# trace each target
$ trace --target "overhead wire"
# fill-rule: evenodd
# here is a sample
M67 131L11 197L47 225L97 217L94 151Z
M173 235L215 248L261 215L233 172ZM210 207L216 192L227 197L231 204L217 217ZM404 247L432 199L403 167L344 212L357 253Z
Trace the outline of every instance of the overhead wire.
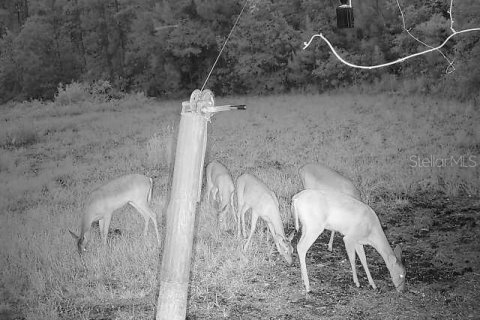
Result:
M226 45L239 21L241 16L245 10L246 6L250 0L245 0L244 4L239 14L236 19L234 24L231 29L227 37L224 42L222 47L213 65L204 82L202 88L201 86L201 91L203 91L215 67Z

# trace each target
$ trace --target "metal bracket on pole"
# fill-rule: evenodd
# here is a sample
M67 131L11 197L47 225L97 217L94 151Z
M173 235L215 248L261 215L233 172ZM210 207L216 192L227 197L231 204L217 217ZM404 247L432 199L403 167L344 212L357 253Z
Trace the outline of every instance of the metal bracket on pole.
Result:
M233 105L215 106L215 102L214 95L212 91L208 89L204 89L203 91L196 89L191 93L190 101L186 101L182 102L182 114L188 112L193 112L202 114L209 122L211 117L214 113L222 111L241 110L246 110L246 105Z
M196 89L191 93L190 101L186 101L182 102L182 115L188 113L195 113L202 116L209 122L214 113L222 111L242 110L246 110L246 105L231 105L215 106L215 100L214 95L212 91L208 89L200 90ZM205 136L204 148L206 148L206 131ZM200 197L201 189L198 189L198 197ZM204 158L205 150L203 150L203 156ZM199 180L201 182L201 175ZM203 157L201 162L203 163Z

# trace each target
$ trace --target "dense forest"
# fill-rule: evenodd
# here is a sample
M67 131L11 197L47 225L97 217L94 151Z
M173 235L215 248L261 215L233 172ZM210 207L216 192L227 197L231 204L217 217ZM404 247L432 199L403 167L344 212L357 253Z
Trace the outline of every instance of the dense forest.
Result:
M101 81L117 92L143 92L149 96L166 97L188 95L193 89L201 87L245 2L241 0L0 0L0 101L53 98L60 86L73 82L90 84ZM454 60L455 72L446 72L449 63L440 53L435 52L386 68L369 71L353 69L339 63L322 41L317 40L306 50L301 49L313 34L321 32L331 41L345 59L356 64L368 65L391 61L427 48L407 34L403 28L401 14L395 0L353 0L355 29L337 29L335 11L338 0L249 0L206 86L218 94L266 94L296 91L320 92L341 87L363 87L367 85L378 90L406 90L410 92L440 94L461 99L477 99L480 91L480 31L456 35L442 50L449 59ZM430 46L439 45L450 33L449 0L399 0L403 9L407 30ZM455 30L480 26L480 0L460 0L454 2L453 13Z

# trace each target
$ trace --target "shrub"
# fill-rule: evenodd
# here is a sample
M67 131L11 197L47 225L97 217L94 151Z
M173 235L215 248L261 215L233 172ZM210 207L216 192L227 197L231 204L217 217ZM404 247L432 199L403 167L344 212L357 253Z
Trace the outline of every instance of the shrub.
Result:
M110 100L111 97L112 87L109 81L105 80L99 80L92 82L89 86L89 91L93 96L96 101L106 101Z
M131 109L138 108L148 103L148 99L143 92L136 92L138 93L134 93L126 95L119 101L120 105L118 106L122 109Z
M59 83L57 95L55 96L55 100L56 104L63 106L74 104L85 101L90 100L91 96L86 85L77 82L73 82L64 86Z

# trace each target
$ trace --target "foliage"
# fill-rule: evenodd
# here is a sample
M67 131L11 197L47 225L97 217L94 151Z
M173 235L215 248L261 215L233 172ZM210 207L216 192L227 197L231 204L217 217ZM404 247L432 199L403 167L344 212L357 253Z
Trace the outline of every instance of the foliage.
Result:
M59 105L64 105L62 106L68 105L73 103L77 103L89 100L89 94L87 88L81 83L74 82L64 86L63 87L61 83L58 88L58 91L55 97L55 102Z
M20 85L19 81L17 77L18 75L14 52L14 43L15 37L12 33L8 32L3 38L0 38L0 103L4 101L1 100L8 100L14 97L20 93Z
M109 81L115 97L120 92L141 91L150 96L183 96L202 86L245 2L241 0L164 0L160 1L140 0L60 0L54 1L38 0L34 2L24 2L20 7L20 13L7 1L0 2L0 79L0 102L16 99L53 99L60 83ZM336 29L335 11L337 0L250 0L206 84L218 94L261 93L277 93L295 90L323 91L341 87L374 85L388 73L402 80L424 79L422 92L451 94L462 99L471 99L478 91L478 72L465 72L478 69L479 33L462 34L454 38L442 50L455 64L457 71L452 75L445 72L448 63L439 53L435 52L389 68L367 72L349 69L334 60L326 46L319 41L304 51L301 44L317 31L326 35L347 60L363 64L373 64L393 60L427 48L407 34L403 29L401 17L395 0L382 1L374 0L354 1L355 29L341 30ZM429 45L437 45L450 34L449 5L448 0L401 0L406 26L411 33ZM464 0L454 2L455 28L459 30L480 25L480 6L476 0Z

